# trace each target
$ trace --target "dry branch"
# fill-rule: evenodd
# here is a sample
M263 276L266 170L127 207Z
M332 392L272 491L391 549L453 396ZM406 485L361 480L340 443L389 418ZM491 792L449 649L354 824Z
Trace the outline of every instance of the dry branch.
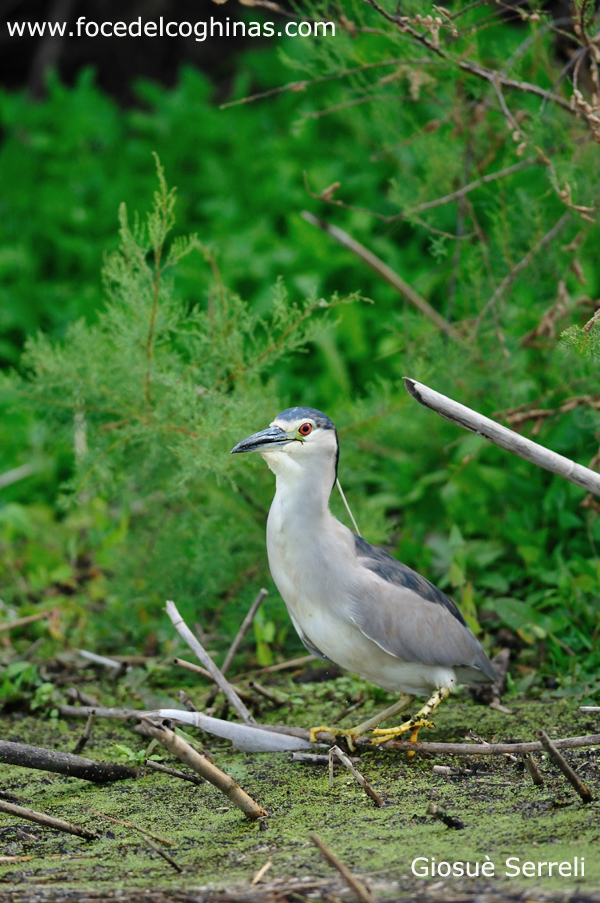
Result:
M551 760L560 770L579 795L584 803L590 803L592 799L591 793L578 775L561 754L557 748L557 744L551 740L545 731L540 729L536 731L536 735L540 740L543 747Z
M379 795L353 764L349 757L335 744L329 751L330 775L333 776L333 757L336 756L340 761L350 772L369 797L373 800L378 807L382 807L384 805L383 801Z
M97 833L70 823L36 811L26 807L21 806L0 800L0 810L4 813L28 820L44 826L53 828L59 831L76 835L89 840L97 839Z
M147 731L173 754L218 789L249 818L260 818L266 815L266 811L247 795L231 777L212 764L172 731L164 726L156 724L145 718L143 724Z
M228 651L221 668L221 672L224 676L228 670L240 644L253 620L255 615L263 600L268 593L266 589L261 588L257 596L245 617Z
M169 846L176 846L175 842L167 838L162 837L153 833L130 822L125 820L121 820L95 809L85 805L86 810L113 823L135 830L151 838L152 839Z
M88 717L84 730L77 743L73 751L74 755L80 754L87 744L92 734L96 713L95 709L92 709Z
M238 677L237 679L251 675L255 675L278 672L284 670L296 669L312 662L319 660L317 656L310 654L301 657L256 669L246 672Z
M173 664L184 669L196 674L213 683L215 682L213 675L208 671L200 666L177 657L173 659Z
M400 751L411 751L437 754L482 756L491 755L521 754L543 751L542 743L537 741L517 743L495 743L487 745L460 743L448 743L395 741L391 740L381 744L381 748L394 749ZM566 749L586 747L600 745L600 734L577 737L572 737L555 740L554 744L557 748Z
M404 378L405 387L415 399L455 424L480 435L516 455L562 477L596 495L600 495L600 474L597 473L522 436L469 408L409 378Z
M231 685L222 674L198 640L184 622L175 605L172 601L166 601L166 608L167 613L178 633L197 656L203 665L210 673L217 684L224 693L231 704L239 713L246 723L255 723L255 720Z
M288 703L288 697L283 698L283 697L272 692L272 691L253 680L249 681L249 686L264 698L271 702L271 703L277 707L282 707Z
M441 332L459 341L460 339L447 321L420 295L404 280L374 254L337 226L328 223L307 211L303 211L301 215L305 220L328 234L353 253L371 268L411 304L427 317Z
M523 760L534 785L539 786L543 786L544 782L543 778L538 769L537 764L530 753L528 753L523 756Z
M311 833L309 836L311 841L315 844L325 858L340 874L362 903L376 903L375 899L370 892L361 881L359 881L337 856L328 848L316 833Z
M127 766L99 762L83 757L48 749L10 741L0 740L0 763L58 773L102 784L127 779L134 779L138 776L136 770Z
M205 782L200 777L195 774L189 774L166 766L161 763L148 760L145 761L144 768L160 772L192 783L196 785L201 785Z
M59 705L57 708L60 715L66 718L79 718L88 717L94 710L96 717L117 720L122 720L139 719L142 710L132 710L85 705L78 706L70 705Z

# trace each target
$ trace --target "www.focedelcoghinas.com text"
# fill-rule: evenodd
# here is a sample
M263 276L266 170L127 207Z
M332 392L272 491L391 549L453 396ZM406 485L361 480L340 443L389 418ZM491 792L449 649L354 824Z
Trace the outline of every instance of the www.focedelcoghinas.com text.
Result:
M75 23L42 21L30 22L6 22L9 37L13 38L49 36L53 37L122 38L127 37L166 38L185 37L203 43L207 38L250 37L335 37L336 31L334 22L300 21L290 21L277 25L273 22L244 21L216 20L211 16L210 21L168 21L163 17L143 22L140 16L131 22L117 21L96 22L81 15Z
M413 875L424 878L433 877L485 877L489 878L498 877L516 877L531 878L554 877L585 877L585 863L583 857L574 857L570 860L564 861L537 861L523 860L518 857L508 857L499 868L486 854L483 861L477 862L455 861L451 863L446 861L437 861L433 858L417 857L412 861L411 868Z

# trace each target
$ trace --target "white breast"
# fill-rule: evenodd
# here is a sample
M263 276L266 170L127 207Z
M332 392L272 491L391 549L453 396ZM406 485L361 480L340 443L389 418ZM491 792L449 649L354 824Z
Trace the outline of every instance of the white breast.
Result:
M286 604L296 630L330 660L392 692L426 694L441 686L452 686L456 681L453 669L417 663L402 662L367 638L352 621L352 603L350 578L357 565L354 549L354 535L331 515L328 509L318 511L297 497L277 491L269 515L267 527L267 548L270 568L274 581Z

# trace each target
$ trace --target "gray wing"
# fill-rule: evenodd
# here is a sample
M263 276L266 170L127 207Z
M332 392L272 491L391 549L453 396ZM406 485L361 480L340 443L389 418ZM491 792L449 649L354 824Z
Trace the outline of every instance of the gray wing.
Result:
M403 661L459 668L459 678L468 682L494 682L496 678L493 667L482 646L467 625L454 602L426 579L382 550L356 536L354 541L358 567L355 583L353 620L363 633L386 651Z

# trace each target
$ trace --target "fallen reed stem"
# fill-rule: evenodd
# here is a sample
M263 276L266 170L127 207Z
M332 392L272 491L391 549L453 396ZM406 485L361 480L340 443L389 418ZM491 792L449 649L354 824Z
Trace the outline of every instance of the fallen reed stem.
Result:
M329 751L329 760L330 788L332 787L333 779L333 757L336 756L339 760L350 772L369 797L373 800L378 807L382 807L385 804L379 795L353 764L349 757L335 744Z
M246 723L257 723L242 701L237 693L215 664L201 644L186 624L172 601L166 601L166 608L167 613L173 625L179 634L193 651L206 669L212 676L215 682L223 692L231 704L235 708Z
M176 846L175 842L167 838L162 837L136 825L128 821L119 819L88 806L85 806L86 810L113 823L132 829L147 836L156 841L171 846Z
M92 736L93 726L95 721L96 713L95 709L92 709L89 714L87 720L84 730L77 742L73 750L74 755L80 754L85 747Z
M543 786L544 780L538 768L537 764L530 753L526 753L523 757L524 763L534 785L539 786Z
M380 747L402 751L409 751L455 755L465 755L478 756L516 754L539 752L544 749L542 743L537 741L510 744L506 743L501 743L485 745L461 743L448 743L396 741L390 740ZM562 749L586 747L600 745L600 734L586 736L565 738L554 741L556 747Z
M256 613L262 602L268 593L267 589L261 588L257 596L243 620L238 632L231 645L222 664L221 673L226 674L237 651L239 646L252 622Z
M561 754L557 748L557 744L551 740L545 731L540 729L536 731L536 735L553 763L563 774L579 795L584 803L589 803L593 800L590 791L577 774Z
M407 391L419 402L455 424L479 435L510 452L585 489L595 495L600 496L600 474L593 471L528 439L469 408L451 399L412 379L405 377L404 381Z
M4 813L28 820L44 826L53 828L64 833L68 833L82 837L88 840L96 840L98 836L96 832L90 830L36 811L26 807L0 800L0 810Z
M157 846L146 835L145 843L155 852L164 859L180 874L183 870L182 868L168 853Z
M144 767L145 769L149 769L169 775L192 783L200 786L205 783L202 778L195 774L189 774L176 769L171 768L162 764L162 763L146 760Z
M241 789L235 780L211 763L174 732L163 725L158 725L148 719L143 719L142 723L149 734L159 741L166 749L218 789L249 818L260 818L266 815L266 811Z
M327 861L335 868L358 897L361 903L376 903L375 899L363 883L356 878L344 863L330 850L316 833L310 833L309 837L322 854Z

